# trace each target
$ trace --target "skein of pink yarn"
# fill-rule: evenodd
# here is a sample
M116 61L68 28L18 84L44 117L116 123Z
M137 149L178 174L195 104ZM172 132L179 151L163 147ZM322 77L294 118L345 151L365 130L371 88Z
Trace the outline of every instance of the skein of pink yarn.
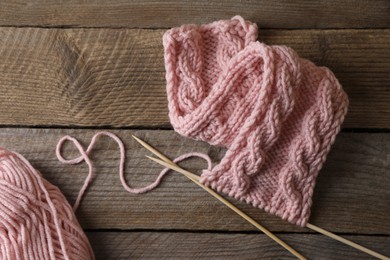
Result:
M47 181L42 176L24 157L17 153L0 148L0 259L38 259L42 260L49 259L72 259L83 260L94 259L94 255L90 245L86 236L79 224L71 207L64 196L58 188Z

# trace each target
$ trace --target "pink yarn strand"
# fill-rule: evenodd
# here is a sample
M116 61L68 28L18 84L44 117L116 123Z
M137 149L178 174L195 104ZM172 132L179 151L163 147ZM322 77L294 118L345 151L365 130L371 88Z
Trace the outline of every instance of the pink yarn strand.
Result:
M93 164L89 156L95 144L100 136L107 136L111 138L118 144L120 151L119 176L122 185L127 192L137 194L144 193L149 191L157 187L161 183L162 179L170 170L169 168L163 169L153 183L150 184L144 187L136 188L131 188L128 184L125 178L124 169L124 165L126 157L125 147L121 139L114 134L106 131L102 131L97 133L93 136L89 145L87 149L85 150L78 140L71 136L67 135L61 138L58 143L56 149L56 154L59 161L66 164L77 164L83 161L88 165L88 174L73 206L73 210L76 211L80 204L81 200L90 184L94 175ZM65 159L61 153L62 147L66 141L71 141L75 146L81 155L72 159ZM207 162L209 171L212 167L212 163L210 158L207 154L192 152L180 156L173 160L176 163L180 162L191 157L198 157L203 159Z

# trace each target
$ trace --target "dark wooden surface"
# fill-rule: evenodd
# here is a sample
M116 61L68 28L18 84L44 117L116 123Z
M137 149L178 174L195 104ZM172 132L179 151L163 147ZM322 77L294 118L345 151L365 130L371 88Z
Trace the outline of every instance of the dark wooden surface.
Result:
M169 127L166 99L162 44L161 39L164 30L124 29L53 29L31 28L0 28L0 63L2 96L0 94L0 110L8 113L0 113L1 123L8 125L48 125L67 126L72 125L94 127L98 126L127 127ZM390 78L390 29L370 30L260 30L260 40L270 44L283 44L294 48L301 56L332 69L349 95L350 101L349 113L343 126L347 128L387 128L390 124L389 90Z
M274 242L264 235L259 233L253 234L217 233L157 232L139 232L135 231L128 234L115 232L88 232L87 234L91 241L97 254L97 259L188 259L188 258L199 259L291 259L291 255L286 251L274 246ZM363 255L357 251L353 251L344 245L320 235L306 234L299 235L287 234L279 234L280 238L287 242L292 246L299 249L302 254L313 257L310 259L375 259L375 258ZM379 251L385 249L389 254L388 246L390 243L390 237L348 235L344 237L358 243L365 244L366 246Z
M243 1L227 0L223 1L213 0L194 1L190 0L153 1L149 0L121 0L105 1L101 0L91 1L57 1L53 0L19 1L8 0L0 2L0 24L4 26L31 26L54 27L58 26L67 27L112 27L143 28L166 28L180 25L186 23L200 23L229 18L235 15L239 14L254 22L259 23L262 28L287 28L291 29L312 28L381 28L388 27L390 20L389 16L390 4L388 0L320 0L316 1L300 0L291 1L285 0L270 1L264 0L247 0Z
M390 1L252 1L116 1L69 1L1 1L0 7L0 145L23 154L50 181L59 186L72 204L87 173L86 165L62 165L55 157L55 144L65 133L77 137L86 146L95 132L104 129L111 130L123 139L127 148L126 177L131 186L142 186L152 182L162 168L143 157L148 153L130 138L134 134L145 139L172 158L189 151L207 152L216 163L225 154L222 149L181 137L171 129L167 115L167 110L161 37L166 28L186 23L204 23L219 19L227 19L237 13L259 24L260 39L268 44L283 44L293 47L301 56L332 69L349 95L350 107L342 132L338 137L318 178L310 222L346 237L390 257ZM121 186L118 175L118 151L115 143L104 137L97 145L92 157L95 162L96 176L77 214L90 239L98 259L292 259L291 255L182 176L171 172L155 191L140 195L128 194ZM243 203L232 201L237 206L277 234L310 259L368 259L367 255L306 229L298 228ZM201 160L190 160L182 165L198 174L205 165ZM73 147L66 145L65 152L70 157L77 154Z

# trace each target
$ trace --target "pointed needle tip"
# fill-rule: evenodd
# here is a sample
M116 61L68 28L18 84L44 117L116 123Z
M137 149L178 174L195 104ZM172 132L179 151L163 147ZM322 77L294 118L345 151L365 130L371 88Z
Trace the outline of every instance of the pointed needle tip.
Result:
M132 136L133 138L144 147L148 150L151 151L151 149L149 147L151 146L146 143L146 142L139 138L133 135Z
M133 138L138 141L141 140L139 138L133 135L132 136Z

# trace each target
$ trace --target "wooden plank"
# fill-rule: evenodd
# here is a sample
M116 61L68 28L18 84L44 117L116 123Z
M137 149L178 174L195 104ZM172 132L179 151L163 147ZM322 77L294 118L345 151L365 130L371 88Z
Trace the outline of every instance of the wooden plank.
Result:
M233 16L239 14L265 28L380 28L389 27L390 23L389 15L390 7L389 1L383 0L368 1L360 0L321 0L313 2L301 0L297 1L277 0L279 1L251 0L243 2L231 0L222 2L214 0L188 1L161 1L141 0L127 1L123 0L105 1L47 1L39 0L34 2L24 1L1 1L0 6L0 25L13 26L40 26L105 27L156 28L164 28L171 27L186 23L202 23L222 19L228 19Z
M140 195L127 193L120 184L118 173L118 148L115 142L103 137L97 144L91 157L95 164L95 178L77 214L84 228L93 229L174 229L197 230L253 230L255 229L215 199L181 175L172 173L165 177L162 184L151 192ZM318 179L315 193L310 222L335 232L390 235L390 173L389 168L390 134L368 133L341 133L338 138ZM84 145L88 144L95 130L55 129L15 129L1 128L0 133L0 146L17 151L25 156L50 181L59 186L69 200L73 203L86 176L87 168L85 164L74 166L60 164L55 155L55 147L58 140L65 134L69 134L80 139ZM142 130L136 131L122 130L115 131L125 142L127 148L126 177L132 187L146 186L155 179L161 168L144 157L148 152L131 138L132 134L144 139L172 158L191 151L206 152L218 163L224 153L223 149L181 137L170 130ZM291 225L254 207L235 201L236 205L255 219L274 231L284 231L305 232L309 231ZM198 173L206 165L202 160L194 159L182 164L187 168ZM75 149L68 144L65 148L65 155L76 156Z
M0 124L5 125L20 125L24 126L39 125L76 126L145 127L169 127L166 98L162 47L161 42L162 30L102 29L65 29L13 28L0 28L0 93ZM303 57L311 59L319 65L329 66L336 74L350 97L350 107L344 127L353 128L390 128L390 107L387 103L390 99L390 30L261 30L259 39L270 44L285 44L292 47Z
M144 232L87 232L97 259L294 259L289 253L263 234L234 234L200 233ZM340 243L320 235L306 234L279 234L280 237L309 259L375 259L363 253ZM345 236L346 238L366 246L383 254L390 256L390 236Z

